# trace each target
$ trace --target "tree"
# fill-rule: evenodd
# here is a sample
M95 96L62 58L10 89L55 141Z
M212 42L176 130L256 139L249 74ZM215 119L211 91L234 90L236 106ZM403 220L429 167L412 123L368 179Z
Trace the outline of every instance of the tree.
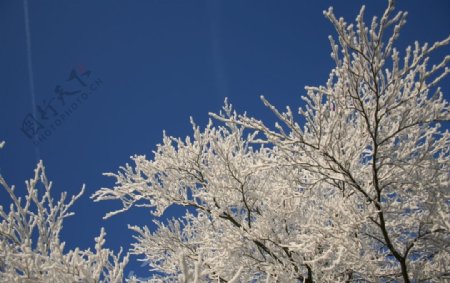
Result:
M437 84L450 72L447 67L450 55L429 68L429 54L450 42L450 38L434 43L408 47L402 60L394 45L407 15L403 12L394 13L394 3L390 0L388 7L380 19L374 18L368 27L365 23L363 6L354 25L336 18L331 8L324 13L337 30L338 40L330 39L335 66L325 86L306 88L305 105L298 110L299 117L288 107L283 113L262 96L262 101L280 120L274 127L245 114L237 114L226 100L221 113L211 115L214 119L203 130L193 122L193 137L182 139L164 135L151 160L143 156L132 156L133 165L127 164L116 173L105 174L116 179L115 187L99 189L92 197L95 201L120 200L124 208L106 214L106 218L136 206L148 207L153 216L161 217L169 206L186 207L184 216L167 220L155 220L156 230L152 231L147 227L129 226L137 234L131 253L144 256L154 274L150 282L311 282L440 282L450 280L450 171L450 133L440 125L450 120L450 107ZM26 195L21 199L0 175L0 183L12 199L9 209L0 208L0 282L122 282L128 255L122 256L104 248L105 233L102 228L94 250L65 250L60 235L64 218L73 215L69 210L84 190L67 202L65 192L56 203L51 194L52 183L46 177L44 165L40 161L33 177L26 184ZM138 278L129 278L128 282L145 281Z
M125 165L117 174L107 173L117 180L114 188L102 188L92 196L95 201L115 199L122 201L123 209L109 213L106 217L123 212L135 205L148 207L154 216L160 217L169 206L175 205L187 207L185 216L167 222L155 220L157 228L153 233L148 227L129 227L137 233L132 253L142 255L156 274L153 280L195 282L216 280L220 282L251 282L264 280L268 282L371 282L414 281L441 282L450 278L450 197L449 193L450 135L440 124L450 120L448 103L437 85L449 72L447 65L450 55L429 69L429 54L450 42L450 37L432 45L416 43L406 49L403 60L394 45L406 18L406 12L394 13L394 2L390 1L381 19L374 18L369 27L364 23L364 6L353 25L335 17L331 8L323 13L334 26L338 35L337 43L330 37L332 56L336 64L325 86L306 87L305 106L300 108L297 118L288 106L285 112L279 111L262 96L262 101L280 120L273 129L260 120L233 112L231 105L225 102L224 111L211 116L219 122L211 122L202 130L193 123L193 138L180 139L164 135L163 143L158 145L152 161L143 156L132 156L134 165Z
M0 184L8 193L11 199L11 204L8 212L0 205L0 282L84 282L88 283L101 282L117 283L122 282L124 269L128 261L128 254L122 257L120 252L116 256L111 250L103 248L106 234L102 227L99 237L95 237L95 251L77 249L64 252L65 243L60 241L60 234L65 218L74 215L69 210L76 200L80 198L84 191L84 185L79 194L72 197L70 201L66 202L67 193L63 191L59 201L55 202L51 194L52 184L46 177L44 164L40 161L35 170L34 177L26 182L26 194L23 199L15 194L15 186L9 186L0 174ZM1 142L0 149L5 144Z

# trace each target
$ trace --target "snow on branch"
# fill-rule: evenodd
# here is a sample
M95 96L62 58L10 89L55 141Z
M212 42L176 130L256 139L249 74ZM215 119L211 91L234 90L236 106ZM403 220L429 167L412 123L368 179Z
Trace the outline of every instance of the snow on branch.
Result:
M214 120L203 129L193 124L193 136L182 139L165 135L151 158L132 156L133 165L128 164L115 173L107 173L117 181L113 188L102 188L91 197L96 201L117 200L122 202L123 209L109 213L107 217L123 212L134 206L147 206L155 217L161 217L169 206L186 207L186 215L166 222L156 221L155 232L146 227L130 227L136 234L136 241L131 252L145 257L153 271L159 272L153 281L246 282L400 282L440 282L449 278L450 246L449 216L450 212L449 178L450 158L450 134L440 124L450 120L450 107L438 85L448 75L450 56L445 56L437 64L430 66L430 57L434 51L449 44L450 36L431 45L416 42L402 54L394 47L408 16L406 12L395 12L393 0L380 18L375 17L367 24L364 6L353 23L348 23L342 18L337 18L331 8L323 13L336 29L337 39L330 36L331 56L336 65L323 86L308 86L297 115L289 106L285 111L278 110L265 96L260 99L279 120L273 127L247 114L237 114L226 99L222 112L210 114Z
M44 164L40 161L35 169L34 177L26 182L26 194L22 197L17 195L14 186L8 185L4 178L0 175L0 184L7 192L11 200L9 209L0 208L0 282L122 282L124 268L128 261L128 254L121 258L121 252L116 256L112 251L103 248L105 233L103 229L96 241L95 251L77 249L64 252L65 243L60 241L60 235L65 218L74 214L69 210L77 200L81 197L85 190L84 185L79 193L67 200L67 192L62 192L58 201L54 200L51 192L53 185L46 177Z

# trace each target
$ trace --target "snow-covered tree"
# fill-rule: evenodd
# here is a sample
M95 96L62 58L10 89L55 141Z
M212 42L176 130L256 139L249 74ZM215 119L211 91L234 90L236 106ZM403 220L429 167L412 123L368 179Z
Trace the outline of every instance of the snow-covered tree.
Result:
M135 205L149 207L152 214L158 218L171 205L185 206L187 210L183 217L166 221L155 221L157 228L154 232L146 227L129 227L137 233L132 253L144 256L152 271L157 271L154 282L257 282L351 282L441 282L450 278L450 194L449 190L450 134L440 126L450 120L449 105L437 85L449 72L447 65L450 55L429 68L429 54L450 42L450 37L431 45L416 43L401 56L394 44L405 21L406 12L394 13L394 1L389 1L388 7L380 19L376 18L367 26L364 20L364 6L353 25L335 17L331 8L324 13L334 26L338 35L337 43L330 37L333 58L336 64L325 86L306 88L305 105L298 110L298 118L288 106L284 113L278 110L263 97L262 100L280 120L273 128L258 119L235 113L227 102L222 113L212 115L218 122L210 122L203 130L193 123L193 138L180 139L165 135L150 161L144 156L133 156L133 166L126 164L117 174L107 173L116 179L115 187L98 190L93 196L96 201L115 199L122 201L123 209L109 213L106 217L123 212Z
M60 240L60 235L64 219L74 214L69 210L76 200L80 198L84 191L84 185L79 194L71 197L70 201L66 201L67 196L66 192L61 193L59 201L55 201L51 195L52 183L47 180L43 163L39 162L34 173L34 177L26 182L26 196L20 197L16 194L14 186L9 186L0 174L0 184L9 194L12 203L7 210L0 206L0 282L8 283L13 282L81 282L90 283L105 282L116 283L123 282L124 268L128 261L128 254L122 257L120 252L117 256L111 250L103 248L106 233L102 228L100 234L95 240L95 250L82 250L78 248L68 251L64 249L65 243ZM0 147L5 144L0 143Z

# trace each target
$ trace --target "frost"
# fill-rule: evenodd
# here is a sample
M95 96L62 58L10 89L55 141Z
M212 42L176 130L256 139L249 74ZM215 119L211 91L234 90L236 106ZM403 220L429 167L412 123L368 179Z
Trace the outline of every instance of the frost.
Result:
M64 252L65 243L60 241L60 235L64 218L74 215L69 210L77 199L84 193L84 185L79 193L67 201L67 192L62 192L58 201L54 200L51 193L52 183L48 181L45 172L45 168L41 160L35 170L34 177L26 182L26 194L23 198L16 195L14 186L9 186L2 176L0 176L0 184L7 192L11 199L11 204L7 212L0 205L0 282L113 282L118 283L123 281L123 270L128 261L128 254L121 258L121 253L116 255L108 249L103 248L105 233L103 229L96 241L95 251L77 249Z
M285 112L279 110L263 97L262 101L279 121L272 127L246 114L237 114L227 100L220 114L211 114L213 119L203 130L192 121L193 133L191 137L177 138L164 134L151 159L137 155L117 172L105 174L116 179L115 187L99 189L92 197L95 201L120 200L123 208L109 213L105 217L124 212L134 206L147 206L154 217L163 216L167 208L174 205L187 208L185 216L165 221L155 221L156 230L152 231L147 227L129 227L136 233L132 253L142 256L155 274L150 282L441 282L450 278L449 182L450 154L450 136L438 123L450 121L450 107L437 85L448 75L449 55L430 68L428 55L449 43L450 37L433 44L415 44L401 54L394 46L406 19L406 12L394 12L393 0L382 16L366 24L363 6L353 25L335 17L332 7L323 13L336 29L337 39L329 37L335 66L324 86L306 88L303 107L294 112L288 107Z

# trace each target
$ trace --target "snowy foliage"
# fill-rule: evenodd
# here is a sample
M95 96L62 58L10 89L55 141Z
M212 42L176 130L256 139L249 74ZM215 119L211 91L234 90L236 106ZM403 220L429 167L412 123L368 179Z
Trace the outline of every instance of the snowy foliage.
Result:
M402 59L394 44L405 21L406 12L393 13L394 6L392 0L380 20L374 18L369 27L364 23L364 6L353 25L335 17L331 8L323 13L334 26L338 35L337 43L331 36L332 57L336 64L325 86L306 87L305 106L298 110L299 118L288 108L284 113L278 110L262 97L263 102L280 120L273 129L262 121L245 115L237 115L227 102L222 113L212 115L219 123L210 122L204 130L193 123L193 138L180 139L165 135L150 161L144 156L132 156L133 165L128 164L115 174L107 173L117 180L114 188L103 188L93 195L95 201L116 199L122 201L123 209L109 213L106 217L125 211L134 205L149 207L152 214L158 218L172 205L187 207L186 214L180 218L162 222L156 220L157 229L153 231L146 227L129 227L137 233L132 252L145 257L155 275L151 282L254 282L258 281L275 282L371 282L414 281L441 282L450 278L450 197L449 192L450 134L439 124L450 120L449 106L437 84L449 73L447 56L439 63L429 68L429 53L449 43L450 37L432 45L416 43L406 49Z
M324 86L308 87L297 116L289 107L281 112L262 96L262 101L279 120L273 127L246 114L237 114L226 100L222 112L210 115L214 118L203 129L192 121L193 136L182 139L164 135L151 160L139 154L132 157L133 165L127 164L116 173L106 173L116 180L115 187L99 189L92 197L95 201L120 200L123 208L106 214L107 218L136 206L146 206L155 218L155 230L145 227L129 226L136 236L131 253L144 257L154 275L151 279L128 278L127 282L353 282L450 282L450 133L441 125L450 121L450 108L438 85L449 72L447 56L430 67L430 54L449 43L450 37L430 45L415 43L402 54L393 46L406 19L406 12L394 13L393 0L379 20L376 16L368 26L365 22L363 6L353 25L335 17L331 8L323 13L337 30L337 41L330 36L331 56L336 65ZM60 235L64 219L74 213L69 211L84 190L67 201L65 191L56 202L51 195L52 183L47 179L42 161L35 170L34 177L26 182L25 196L20 197L1 175L0 184L10 196L11 204L8 209L0 207L0 282L124 282L123 274L128 258L103 247L106 234L102 228L93 249L65 251ZM186 212L182 217L158 221L170 206L184 207ZM6 142L0 142L1 150Z
M84 185L79 194L66 201L67 193L62 192L59 201L55 201L51 196L52 183L47 180L43 163L39 162L35 171L34 177L26 182L26 195L22 198L16 195L14 186L9 186L1 175L0 184L7 192L12 200L8 211L0 206L0 282L84 282L88 283L101 282L113 282L118 283L123 281L123 270L128 261L128 255L121 258L121 253L115 255L111 250L103 248L106 233L102 228L100 234L95 240L95 250L81 250L77 248L68 252L64 251L65 243L60 241L60 235L64 219L73 214L69 210L76 200L80 198L84 191Z

